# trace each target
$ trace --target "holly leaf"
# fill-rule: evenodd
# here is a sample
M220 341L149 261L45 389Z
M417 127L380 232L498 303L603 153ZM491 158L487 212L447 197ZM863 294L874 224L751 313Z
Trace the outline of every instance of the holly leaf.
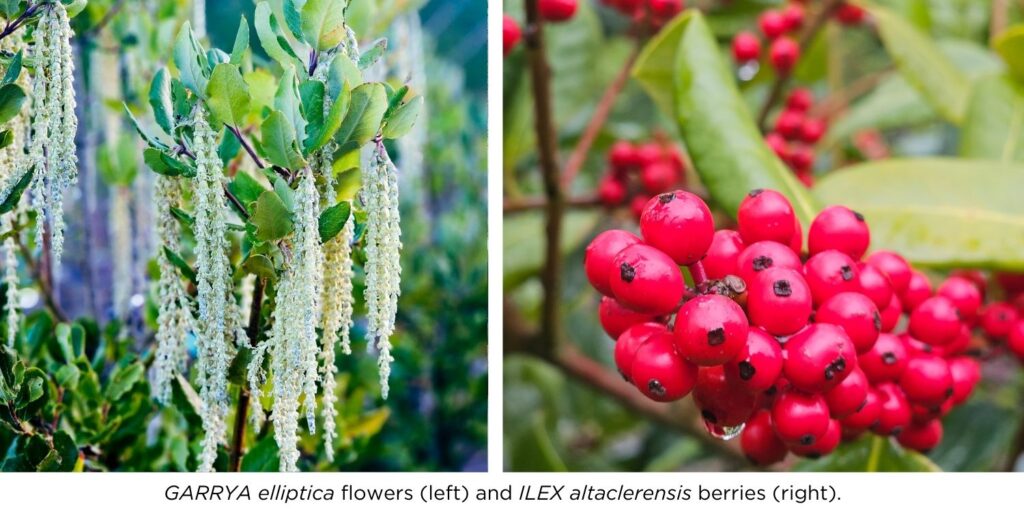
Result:
M920 453L902 448L892 439L871 434L868 434L853 442L842 443L833 453L816 460L808 460L798 463L794 469L801 471L830 472L931 472L942 471L933 462Z
M211 77L206 91L208 98L207 102L214 116L221 122L230 126L241 126L249 112L250 104L250 96L247 84L243 78L237 66L229 63L223 63L216 66Z

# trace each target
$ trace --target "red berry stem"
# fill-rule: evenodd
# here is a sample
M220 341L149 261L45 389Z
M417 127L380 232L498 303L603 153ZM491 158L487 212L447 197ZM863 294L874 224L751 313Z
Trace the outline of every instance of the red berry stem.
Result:
M700 291L702 287L708 280L708 276L701 261L697 261L687 267L691 275L695 287Z

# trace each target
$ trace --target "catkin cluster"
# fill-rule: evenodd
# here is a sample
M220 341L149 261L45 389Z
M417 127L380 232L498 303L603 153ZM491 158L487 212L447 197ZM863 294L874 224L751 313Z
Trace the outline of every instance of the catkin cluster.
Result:
M26 163L24 150L26 134L30 121L28 108L24 108L5 126L13 135L13 142L0 150L0 181L4 186L4 200L11 189L21 179L26 169ZM20 319L18 291L19 285L16 234L3 239L3 282L6 288L4 313L7 329L5 340L8 345L12 345L17 335ZM0 41L0 51L6 54L14 54L23 50L25 46L21 30ZM14 227L23 203L19 201L19 208L0 216L0 233L9 233ZM26 73L19 75L18 84L23 87L27 86Z
M155 398L166 405L170 401L173 379L184 370L187 361L186 341L194 325L190 299L178 275L178 271L162 249L157 255L159 278L156 289L159 304L156 336L157 346L154 363L155 370L153 388ZM181 187L176 179L160 175L155 188L155 197L157 217L156 230L160 245L176 253L180 251L180 225L171 212L171 208L179 206L181 201Z

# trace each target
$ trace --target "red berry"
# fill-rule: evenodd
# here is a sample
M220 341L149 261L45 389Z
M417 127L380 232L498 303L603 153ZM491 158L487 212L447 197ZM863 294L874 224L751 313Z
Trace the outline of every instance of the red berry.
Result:
M683 0L649 0L649 6L652 14L656 17L665 19L674 16L682 10L683 6Z
M982 298L981 291L977 288L973 282L963 277L950 276L938 288L935 293L939 296L946 297L954 303L961 319L969 323L973 323L977 316L982 303Z
M880 271L873 266L861 262L858 266L858 291L868 297L874 303L878 310L883 310L891 303L893 295L893 290L888 278Z
M775 39L787 31L787 25L786 20L782 13L774 9L770 9L763 12L758 19L758 25L762 33L770 40Z
M981 317L980 326L987 337L998 340L1005 338L1011 332L1011 328L1017 321L1018 317L1018 313L1014 307L1004 302L993 302L986 306Z
M737 216L740 235L747 244L767 240L774 241L783 244L787 244L792 240L794 227L795 213L788 199L777 191L761 189L756 189L751 191L745 196L738 209Z
M718 295L702 295L688 301L680 308L675 321L675 329L676 343L680 354L692 363L702 366L720 365L733 359L745 344L748 334L747 320L742 308L729 298Z
M755 282L759 273L769 268L788 268L794 270L799 270L803 267L799 256L786 246L777 242L767 241L761 241L748 245L739 255L736 262L739 275L749 287Z
M624 171L634 168L640 164L639 157L636 147L628 141L617 141L611 147L608 154L609 163L618 170Z
M793 110L783 110L776 119L775 128L775 132L780 134L787 140L791 141L797 139L800 135L802 126L804 122L804 113Z
M785 376L794 387L809 393L821 393L833 388L849 375L857 363L857 357L852 343L841 328L828 324L812 324L789 339L785 345L785 361L783 369Z
M929 451L938 445L942 438L943 432L943 427L941 421L937 420L933 420L923 424L913 424L907 427L897 438L898 441L903 447L924 453Z
M826 250L813 255L804 265L804 273L812 294L815 304L820 304L838 293L857 291L858 284L856 268L856 264L847 254L834 250Z
M927 276L920 272L912 269L908 285L901 295L900 300L905 312L910 312L917 308L917 306L932 296L932 289L931 284Z
M505 56L509 55L513 49L517 46L521 39L522 32L520 27L516 20L507 15L503 15L503 52Z
M833 418L841 419L857 412L865 404L870 386L866 376L860 368L854 368L848 376L824 395L829 408L830 413Z
M679 179L679 175L676 169L671 163L665 161L661 161L644 166L641 171L641 182L647 192L651 194L658 194L667 191L678 184Z
M873 427L879 419L881 402L878 393L873 389L868 389L865 399L859 410L843 418L841 422L844 428L854 432L861 432Z
M770 132L765 137L765 142L780 159L784 161L789 161L791 155L789 143L786 140L780 133L774 132Z
M613 175L608 175L602 178L598 186L598 196L602 204L608 207L613 207L619 205L625 200L627 193L625 184Z
M641 166L646 166L660 161L664 158L665 152L663 148L660 144L654 142L650 142L645 144L639 145L636 149L638 164Z
M614 296L624 306L639 312L655 315L668 314L675 310L682 298L685 286L680 268L664 253L653 247L641 244L633 244L617 254L613 261L609 279Z
M773 67L781 74L787 74L793 68L800 56L800 48L798 44L790 38L784 37L780 37L773 42L769 50L769 59Z
M638 237L626 231L620 230L609 230L598 234L587 247L584 257L584 264L586 276L593 287L603 295L612 296L613 294L609 279L614 264L613 260L618 253L629 246L642 243Z
M936 405L925 405L918 403L910 402L911 412L911 424L917 424L926 423L930 421L942 418L952 410L953 406L953 398L948 398L941 403Z
M637 351L652 336L659 333L669 333L668 329L663 325L653 322L649 322L632 326L625 330L616 340L614 352L614 360L620 374L628 381L632 382L631 373Z
M618 337L630 327L634 325L653 321L656 317L652 315L636 312L625 307L610 297L602 297L599 307L599 320L603 328L608 335L614 339Z
M871 265L888 277L895 293L900 294L907 288L911 277L911 270L910 266L902 256L894 252L888 251L878 251L867 257L867 263Z
M824 435L820 436L815 442L808 446L793 446L793 452L798 455L809 458L816 459L833 452L841 441L842 428L840 422L834 419L829 421L827 429Z
M770 412L766 410L758 410L748 421L741 435L740 442L741 448L748 459L753 463L760 466L767 466L782 461L788 452L787 446L775 433L772 426Z
M750 32L740 32L733 38L732 45L733 58L736 62L741 64L760 59L761 43L757 36Z
M821 395L811 395L795 390L780 392L771 410L771 418L773 427L779 438L789 445L811 446L828 431L830 420L828 408L824 399Z
M790 4L781 12L786 24L786 30L790 32L798 31L803 25L805 16L804 8L798 4Z
M815 158L815 154L812 148L802 145L794 144L791 148L788 162L792 169L797 173L799 178L803 179L804 176L811 177ZM808 183L806 181L804 185L812 186L813 182Z
M730 379L739 383L752 394L762 392L773 386L781 375L783 363L783 354L782 349L778 341L760 329L750 327L746 342L734 359L725 365L725 371Z
M865 11L858 6L846 3L843 3L837 10L835 16L840 23L844 25L859 25L864 19L865 15Z
M637 389L650 399L661 402L675 401L690 393L697 381L697 368L683 359L675 350L671 333L660 332L652 335L636 351L630 375Z
M801 112L805 112L812 107L814 98L812 93L809 89L803 88L794 88L787 98L786 103L786 109L789 110Z
M919 354L910 358L899 382L909 401L926 406L938 405L953 395L953 381L946 360L939 356L928 354Z
M794 217L794 235L789 244L790 249L799 256L802 252L803 242L803 230L800 221Z
M748 288L747 307L751 323L776 336L784 336L794 334L807 325L812 311L812 301L809 287L800 273L792 269L773 267L761 272Z
M975 386L980 380L981 377L979 364L972 358L964 356L958 356L948 360L949 369L953 382L953 393L952 400L954 405L958 405L966 401L972 393Z
M808 237L809 250L812 255L831 249L845 253L855 260L860 260L866 251L870 243L870 236L868 227L862 215L843 206L836 205L827 208L817 215L809 228Z
M1007 347L1020 361L1024 362L1024 321L1020 321L1018 320L1012 324L1007 337Z
M696 385L693 391L694 402L700 411L704 420L708 425L719 428L734 427L745 423L755 411L755 396L749 393L744 387L728 378L722 366L707 366L699 368Z
M659 195L650 199L644 208L640 221L640 229L645 241L669 255L678 265L690 265L699 261L707 252L714 235L714 222L710 211L707 206L697 195L680 190Z
M578 0L538 0L537 7L541 18L547 21L554 22L562 22L568 20L575 14L578 4Z
M910 405L904 393L895 383L881 383L876 388L879 398L880 411L878 422L871 430L881 435L899 435L911 422L911 412Z
M904 333L900 335L900 337L906 347L908 356L912 357L918 354L931 354L935 351L933 346L920 340L913 338L909 333Z
M908 363L908 356L906 346L900 338L888 333L881 333L871 350L858 356L858 362L865 375L872 384L877 384L883 382L891 382L899 380Z
M822 119L805 118L805 119L801 126L799 137L802 141L808 144L815 144L822 138L827 131L827 125Z
M737 263L738 257L745 247L744 243L737 231L723 229L715 232L710 246L705 256L701 261L707 275L711 279L721 279L728 275L739 275Z
M820 305L816 313L816 322L836 325L842 328L853 343L858 354L863 353L871 349L881 332L882 323L880 314L877 308L871 300L862 294L854 292L843 292L833 296Z
M986 293L988 279L985 273L976 269L959 269L950 273L950 277L956 277L965 279L974 285L979 292L982 298L984 298Z
M945 345L953 341L959 334L961 330L961 324L955 304L945 297L937 296L926 299L911 312L909 323L909 332L913 337L932 345Z
M965 323L961 323L960 331L953 341L946 345L938 348L937 352L945 357L952 357L963 353L970 348L972 341L972 336L970 327Z
M645 208L651 197L645 194L637 194L630 200L630 210L639 223L639 221Z
M882 326L882 332L891 332L896 326L903 312L901 303L897 295L893 294L887 307L881 310Z

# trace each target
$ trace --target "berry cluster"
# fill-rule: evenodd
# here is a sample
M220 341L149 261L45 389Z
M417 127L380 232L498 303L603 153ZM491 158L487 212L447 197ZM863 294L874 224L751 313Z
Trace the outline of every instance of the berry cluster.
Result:
M903 446L924 452L938 444L942 434L941 417L970 395L981 374L977 362L963 354L970 340L970 325L982 305L977 287L966 279L951 277L934 294L920 283L923 277L895 252L879 251L865 258L871 236L863 216L841 205L824 209L809 226L805 254L801 226L788 199L773 190L754 190L739 205L737 230L715 229L711 212L700 198L686 191L665 192L647 201L640 218L641 238L622 230L603 231L587 247L584 265L589 282L603 295L599 308L600 323L615 342L614 359L620 373L648 398L664 402L678 400L691 393L711 433L722 438L742 434L741 448L754 463L766 465L781 461L789 452L809 458L832 452L842 440L855 438L867 431L896 438ZM906 332L893 333L905 312L909 317ZM694 286L688 287L680 267L686 267Z
M677 14L683 10L686 3L682 0L603 0L604 4L626 16L630 17L635 25L649 25L655 27L660 27Z
M813 185L813 166L815 159L814 145L823 137L827 130L827 125L824 120L807 115L814 103L813 93L805 88L795 88L788 96L784 108L775 121L774 130L765 135L765 141L781 160L787 164L804 184L809 187Z
M566 21L572 18L577 10L579 0L538 0L537 5L538 11L540 18L548 22L552 22L557 23Z
M514 50L521 40L522 36L522 30L518 22L513 18L506 14L503 14L503 53L506 57Z
M604 206L613 207L624 204L628 201L635 215L638 219L644 207L653 195L663 193L685 185L685 164L681 152L669 143L657 141L636 144L622 140L614 143L607 154L608 168L598 185L598 197Z

